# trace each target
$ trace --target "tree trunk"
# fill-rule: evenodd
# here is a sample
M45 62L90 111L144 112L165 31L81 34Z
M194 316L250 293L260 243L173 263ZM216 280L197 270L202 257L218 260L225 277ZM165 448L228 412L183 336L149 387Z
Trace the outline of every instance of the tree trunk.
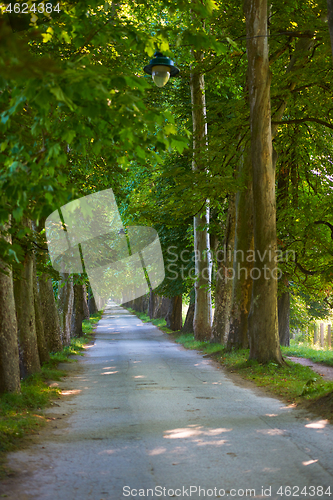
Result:
M251 257L251 252L253 252L253 207L252 184L252 168L250 154L248 148L244 153L243 159L239 166L239 176L245 180L245 188L236 194L235 236L234 251L232 301L232 309L230 319L230 326L227 347L229 350L233 348L239 349L249 348L248 333L248 317L251 303L252 281L251 274L253 263Z
M279 335L280 345L286 346L290 346L290 325L289 321L290 317L290 295L288 291L282 293L278 300L278 317Z
M35 321L37 340L39 359L41 364L47 363L50 359L44 334L44 327L42 317L41 307L39 295L38 290L37 278L36 269L36 261L34 257L33 262L33 289L34 301Z
M333 0L327 0L328 12L328 24L330 36L331 44L332 56L333 58Z
M184 325L182 328L182 332L187 333L192 333L193 331L194 314L195 308L195 304L193 301L193 303L189 305L189 306L185 320Z
M211 342L226 344L229 335L230 319L232 304L233 263L234 251L235 223L235 198L233 194L229 200L228 214L227 219L223 244L223 249L219 249L217 253L218 263L218 268L216 280L215 301L215 311L212 332Z
M61 280L59 282L59 289L57 302L59 317L59 322L62 338L62 342L64 346L70 345L71 331L71 321L73 310L74 297L73 280L67 273L60 273Z
M211 287L211 279L210 244L209 235L207 229L202 229L208 226L209 222L209 209L207 205L203 210L194 217L194 242L196 279L195 286L195 305L194 322L193 327L196 340L208 340L211 334L212 318ZM207 146L207 135L206 112L204 75L195 70L191 75L190 79L193 129L193 154L192 167L193 171L201 171L205 169L205 164L204 157ZM194 51L194 56L199 63L203 57L203 53L199 51Z
M63 350L59 321L58 313L55 300L51 278L44 274L38 280L39 292L44 330L44 334L48 349L49 352L57 352Z
M13 287L12 271L0 258L0 393L9 392L20 392L20 377L19 358L16 315L15 310L15 305ZM11 236L4 237L7 241L11 242ZM3 231L7 228L1 228Z
M262 364L273 360L281 365L283 361L279 345L277 307L277 279L274 258L276 254L276 213L275 190L275 172L273 168L272 153L271 119L270 98L270 77L268 53L267 10L267 0L245 0L244 5L246 20L247 51L248 59L248 80L250 111L251 141L251 153L253 172L254 228L254 247L256 258L255 277L253 274L253 281L251 307L249 318L250 359L255 359Z
M149 319L153 319L154 315L155 301L155 295L152 289L151 288L149 295L148 313L148 316L151 318Z
M189 295L190 299L189 308L188 308L184 324L182 328L182 332L189 333L193 333L194 312L195 310L195 290L193 287Z
M44 328L44 335L47 346L49 352L57 352L63 349L57 308L53 290L52 280L48 274L44 273L37 279L37 285L39 293L39 301L41 308L42 319ZM47 261L47 248L45 245L45 251L40 251L35 254L46 267ZM45 227L45 219L41 219L38 227L34 222L33 225L34 230L40 233ZM45 240L44 243L46 245Z
M182 295L177 295L179 296L172 297L170 303L169 308L167 314L165 318L166 319L167 327L173 331L177 331L181 330L182 326Z
M71 322L71 337L79 337L83 336L82 326L82 322L84 318L83 299L83 288L81 284L77 283L78 284L74 284L74 301Z
M90 317L98 312L98 310L94 296L90 286L89 284L88 289L88 305L89 311Z
M168 311L170 303L171 298L170 300L168 297L155 297L155 301L154 318L165 318L166 315Z
M148 309L149 301L149 295L144 295L142 296L137 298L133 300L132 307L135 311L139 312L143 312L146 313Z
M83 284L83 305L84 315L84 319L89 320L90 316L88 304L87 299L87 289L85 284Z
M40 364L37 339L35 319L35 313L33 287L33 256L27 253L23 262L23 268L18 276L14 281L14 293L16 312L19 344L20 360L20 368L21 378L24 378L36 372L40 371Z
M36 331L33 286L33 280L34 276L33 267L33 254L28 251L26 252L22 266L15 277L14 284L14 293L16 313L20 360L20 366L21 378L24 378L36 372L40 371L40 362L39 358ZM27 219L23 219L23 222L26 226L31 228L31 222Z

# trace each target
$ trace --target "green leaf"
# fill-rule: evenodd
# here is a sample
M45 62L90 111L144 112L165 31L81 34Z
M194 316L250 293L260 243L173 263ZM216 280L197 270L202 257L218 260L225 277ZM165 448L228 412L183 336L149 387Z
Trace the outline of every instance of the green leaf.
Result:
M183 151L187 146L187 141L185 140L182 141L173 139L171 141L171 147L176 149L179 153L182 153Z
M50 147L48 151L47 160L51 158L51 157L55 157L60 153L61 149L61 148L60 144L54 144L54 145Z
M3 112L1 115L1 123L6 124L9 119L9 115L7 114L5 113L7 112Z
M176 127L172 124L167 124L164 128L164 133L167 135L172 134L176 134L177 132L177 131Z
M64 102L71 110L72 112L74 109L74 103L65 95L63 91L60 87L57 86L50 89L50 92L55 95L55 96L58 100L59 101Z
M63 136L64 142L65 140L68 144L72 144L71 143L73 139L76 135L76 132L73 130L69 130L68 132L67 130Z
M230 37L226 37L226 39L230 45L234 47L235 49L239 50L239 48L236 42L231 39Z
M23 214L23 209L21 207L17 207L13 210L12 214L15 220L18 222L21 218Z
M146 155L146 154L145 150L138 146L137 146L135 150L139 158L145 159Z

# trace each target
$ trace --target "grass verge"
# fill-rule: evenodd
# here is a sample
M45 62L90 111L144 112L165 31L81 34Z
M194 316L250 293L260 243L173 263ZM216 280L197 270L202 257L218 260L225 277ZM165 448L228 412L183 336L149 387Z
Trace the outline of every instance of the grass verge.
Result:
M281 348L284 356L291 356L302 357L307 358L315 362L319 363L323 363L330 366L333 366L333 349L324 349L318 346L310 345L306 343L297 343L293 340L290 341L290 346Z
M193 334L182 334L178 332L173 335L175 342L182 344L185 348L198 350L208 356L213 357L229 371L239 374L243 378L255 383L258 387L263 387L271 393L281 398L286 402L307 408L307 409L333 421L333 382L327 382L319 375L315 373L308 367L288 361L285 366L280 367L275 363L270 363L266 365L259 364L258 362L248 360L249 350L242 350L227 352L223 345L196 341Z
M68 357L82 354L83 346L92 339L93 326L101 317L101 312L88 319L83 322L83 331L85 335L79 338L72 338L70 346L66 347L60 352L50 354L50 360L47 364L43 365L41 371L32 375L21 381L21 394L6 393L0 396L0 476L6 473L4 462L4 453L16 449L21 446L23 437L36 433L40 427L44 425L48 421L47 417L43 415L43 409L51 405L52 400L60 397L60 389L54 387L50 387L50 381L59 381L62 377L66 376L66 371L57 369L58 362L74 362Z

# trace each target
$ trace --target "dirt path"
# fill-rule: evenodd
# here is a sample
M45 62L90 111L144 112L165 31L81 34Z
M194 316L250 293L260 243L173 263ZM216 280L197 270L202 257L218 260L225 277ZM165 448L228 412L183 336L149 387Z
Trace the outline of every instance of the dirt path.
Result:
M289 357L288 355L287 359L291 360L290 361L298 363L302 365L310 367L311 369L322 376L325 380L329 381L333 381L333 367L327 366L320 363L316 363L309 359L298 357Z
M0 483L0 495L10 500L115 500L145 498L233 498L237 500L250 496L257 499L284 500L290 497L290 490L304 500L316 499L333 500L333 428L327 421L286 405L276 398L235 384L225 371L198 352L186 350L173 342L152 324L145 324L125 310L110 305L98 325L94 344L73 368L73 372L62 384L64 395L49 413L54 420L27 449L9 454L9 465L14 471L14 476Z

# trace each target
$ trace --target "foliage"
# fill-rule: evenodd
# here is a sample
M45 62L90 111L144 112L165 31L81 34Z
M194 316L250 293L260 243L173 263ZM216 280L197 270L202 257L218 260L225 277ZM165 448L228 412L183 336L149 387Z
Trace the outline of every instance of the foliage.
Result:
M331 314L331 309L325 300L325 295L320 302L320 296L315 297L308 292L307 293L299 286L294 286L293 283L290 287L291 294L290 295L290 329L296 329L300 328L302 330L311 326L315 320L326 320Z
M82 2L77 6L65 5L60 16L38 25L38 30L20 33L15 39L11 36L10 27L2 20L3 35L0 40L2 56L0 63L2 77L0 84L0 159L4 167L1 171L0 180L2 194L0 212L0 222L5 222L10 212L18 222L24 213L37 220L83 192L91 192L109 187L117 177L116 185L125 174L129 159L140 159L150 156L158 158L157 150L169 148L173 137L181 151L186 143L172 125L174 119L166 109L163 114L147 110L142 97L148 87L147 79L135 74L138 69L132 59L135 53L152 53L155 41L165 38L161 35L148 36L121 11L111 13L101 10L93 0Z
M0 252L5 261L14 264L23 260L28 239L32 247L43 244L36 233L30 234L22 223L23 216L38 221L74 198L112 187L125 225L143 224L155 227L159 234L166 267L166 279L156 292L168 296L188 293L192 286L192 220L208 199L211 212L210 235L222 246L229 194L244 188L244 179L236 179L236 172L249 140L245 21L241 3L233 0L194 2L187 0L134 1L130 4L84 0L79 2L62 2L60 15L33 18L29 28L13 34L5 16L1 18L0 53L0 225L12 218L12 246L0 237ZM269 17L273 143L277 156L277 221L279 250L294 252L295 259L283 260L279 265L292 294L291 327L307 326L311 320L325 317L332 305L333 246L332 179L332 127L331 119L332 69L330 44L325 16L327 8L326 0L289 2L272 1ZM192 112L189 79L194 70L205 73L208 135L209 141L201 155L207 169L193 173L192 168ZM182 72L163 89L156 88L142 69L157 48L174 59ZM55 291L58 278L47 263L38 263L38 273L45 269L53 278ZM176 266L169 268L170 246L178 257ZM190 258L181 271L183 250ZM200 50L202 58L195 58Z

